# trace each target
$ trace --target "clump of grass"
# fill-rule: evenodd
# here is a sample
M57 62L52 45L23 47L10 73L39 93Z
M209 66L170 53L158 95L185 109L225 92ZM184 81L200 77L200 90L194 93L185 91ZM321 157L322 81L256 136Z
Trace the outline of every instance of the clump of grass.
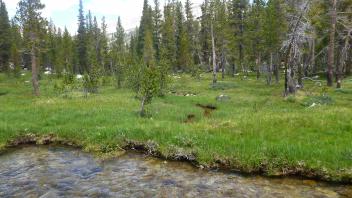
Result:
M352 94L352 90L350 89L344 89L340 88L342 89L336 89L335 91L336 93L347 94Z
M238 87L235 83L227 82L219 82L215 84L212 84L210 85L210 89L215 90L225 90L234 89Z

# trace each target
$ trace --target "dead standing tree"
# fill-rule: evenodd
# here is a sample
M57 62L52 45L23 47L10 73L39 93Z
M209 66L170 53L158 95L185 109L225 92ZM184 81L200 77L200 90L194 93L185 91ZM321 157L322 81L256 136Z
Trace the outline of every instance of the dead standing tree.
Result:
M294 94L296 90L296 87L293 78L293 71L291 66L289 66L289 62L291 62L292 64L293 57L291 57L292 53L292 51L294 55L295 53L293 50L294 43L296 39L297 33L299 29L299 26L304 14L306 12L311 1L312 0L308 0L304 8L296 22L293 29L290 41L289 41L284 54L285 56L284 62L285 68L285 85L284 96L286 96L290 94Z

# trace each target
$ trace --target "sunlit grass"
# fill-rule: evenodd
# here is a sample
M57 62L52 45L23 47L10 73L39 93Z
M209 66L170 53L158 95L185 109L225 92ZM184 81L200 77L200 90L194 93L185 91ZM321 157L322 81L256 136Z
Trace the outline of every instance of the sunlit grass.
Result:
M145 142L152 141L158 145L158 149L166 156L178 151L194 153L199 163L210 164L219 159L227 160L232 166L250 170L257 170L264 166L273 171L278 171L285 167L295 167L300 166L326 172L329 176L339 177L346 176L352 179L352 79L345 79L343 90L326 89L307 82L304 89L291 99L283 99L282 94L282 85L266 86L264 79L257 81L254 76L247 80L235 79L228 77L216 87L211 87L211 76L204 75L200 81L187 76L173 79L166 96L161 98L156 98L148 108L149 117L143 118L138 117L139 102L128 89L117 90L112 86L105 86L100 89L100 93L86 97L78 90L70 94L70 97L62 97L53 90L56 79L45 77L41 82L42 96L38 98L32 97L31 90L30 77L28 74L18 79L10 78L0 74L0 125L0 147L11 139L27 133L42 134L55 134L62 138L73 140L86 148L91 147L103 148L107 145L123 145L129 140ZM308 97L320 96L325 92L333 100L332 104L323 105L317 104L313 108L304 104ZM208 117L203 115L203 110L195 104L214 105L218 108ZM216 101L216 97L222 94L228 95L231 99L222 102ZM186 123L189 114L196 116L192 122Z

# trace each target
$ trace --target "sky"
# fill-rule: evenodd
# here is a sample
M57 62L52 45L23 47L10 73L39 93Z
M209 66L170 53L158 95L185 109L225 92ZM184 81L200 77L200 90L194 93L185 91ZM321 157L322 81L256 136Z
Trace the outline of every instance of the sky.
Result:
M108 27L108 32L112 33L115 30L118 17L120 16L124 27L126 30L130 30L138 26L141 17L143 5L143 0L83 0L84 10L87 13L90 9L93 15L93 16L97 16L98 21L101 21L102 17L105 16ZM52 19L55 25L61 28L67 27L67 28L73 35L76 34L78 25L77 19L78 13L78 8L79 0L40 0L46 6L42 12L42 16L47 18L48 20ZM16 8L19 0L3 0L7 7L9 13L10 19L14 16L16 12ZM195 15L199 15L200 11L199 6L204 0L191 0L192 4L193 3ZM161 8L167 0L160 0ZM152 5L153 0L149 0L150 4ZM186 0L182 0L183 3Z

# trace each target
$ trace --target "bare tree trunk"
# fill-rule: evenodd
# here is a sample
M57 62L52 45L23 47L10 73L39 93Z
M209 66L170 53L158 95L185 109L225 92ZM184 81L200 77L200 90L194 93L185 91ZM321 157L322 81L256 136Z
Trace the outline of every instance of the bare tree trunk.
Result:
M39 96L40 94L39 87L38 74L38 70L36 60L35 46L33 44L31 51L31 56L32 72L32 78L33 92L35 96Z
M298 77L297 76L298 80L298 84L300 88L303 88L303 67L302 69L303 65L302 60L301 63L298 64L298 75L297 73Z
M225 78L225 67L226 63L225 60L225 56L224 52L222 53L221 62L222 76L222 80L226 79Z
M315 40L313 37L312 42L312 48L311 61L312 73L315 74L316 72L315 55L315 46L316 48L315 44L316 46L315 41Z
M144 95L141 101L141 103L140 116L143 117L145 116L145 102L146 98Z
M272 80L272 76L273 60L273 54L271 51L270 56L270 63L267 68L267 85L271 85Z
M327 86L330 86L330 88L333 84L333 71L335 63L335 42L336 24L336 20L337 12L336 14L337 7L336 9L337 1L338 0L330 0L332 1L331 18L330 37L329 47L328 54L328 61L327 80Z
M211 33L212 43L212 47L213 63L213 84L214 86L217 82L217 72L216 57L215 43L214 32L213 27L213 23L211 23Z
M310 4L311 0L308 0L305 6L305 7L299 17L294 27L293 31L293 35L287 49L285 56L285 88L284 95L286 96L289 94L295 93L295 92L294 88L292 91L290 88L290 82L289 82L292 76L290 73L288 63L289 57L291 53L292 47L293 41L294 43L295 35L296 33L300 22L302 18L304 13L307 9L309 4Z
M261 57L260 52L257 53L256 64L257 72L256 77L258 81L260 77L260 71L261 61Z
M346 75L347 76L351 75L352 69L352 57L350 56L349 56L347 61L346 62L346 73L345 71Z
M280 76L279 69L279 58L280 60L279 55L280 54L276 53L275 63L274 67L275 77L276 84L279 84L279 74Z

